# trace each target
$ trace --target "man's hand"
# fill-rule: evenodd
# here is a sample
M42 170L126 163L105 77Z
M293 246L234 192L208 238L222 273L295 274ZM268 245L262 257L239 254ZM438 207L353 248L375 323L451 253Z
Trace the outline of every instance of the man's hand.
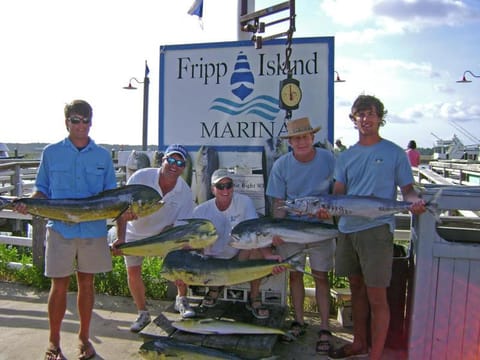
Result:
M409 209L413 214L418 215L425 212L426 210L426 204L424 200L423 199L419 199L418 201L413 202Z
M323 220L330 219L331 217L331 216L327 209L323 208L320 208L316 214L318 219Z
M273 235L272 240L272 245L274 246L278 246L284 244L284 240L279 236L277 235Z
M123 254L123 253L119 248L118 250L117 246L126 242L124 240L116 239L111 245L111 251L112 255L117 256L122 256Z

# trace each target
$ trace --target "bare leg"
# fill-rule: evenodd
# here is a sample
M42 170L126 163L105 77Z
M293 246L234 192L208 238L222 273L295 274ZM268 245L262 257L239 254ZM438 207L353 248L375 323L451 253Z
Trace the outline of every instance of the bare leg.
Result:
M294 313L295 321L301 324L304 324L304 301L305 293L303 277L303 273L296 271L290 271L290 288L291 292L292 304L294 309Z
M315 291L316 301L320 316L321 320L321 329L329 330L329 322L330 300L330 287L328 277L328 272L323 272L317 271L312 269L315 281Z
M69 277L64 277L62 278L52 278L48 301L48 307L49 329L50 329L49 338L50 346L56 348L60 347L60 334L61 326L66 310L67 299L66 296L69 284Z
M381 359L386 339L389 326L390 316L389 304L388 304L386 288L371 287L367 287L367 292L371 310L371 322L372 344L370 359L373 360L377 360Z
M140 264L139 266L135 266L127 267L128 280L128 284L131 294L136 305L138 311L147 311L146 305L145 288L144 283L142 277L142 268Z
M368 300L366 292L366 288L363 280L363 276L357 275L349 277L350 286L352 297L352 308L353 326L354 340L352 346L352 350L356 352L362 351L366 352L368 350L367 333L367 326L369 310Z
M94 274L78 272L77 275L78 287L77 302L77 306L79 314L80 322L80 327L78 337L82 344L86 344L89 340L89 332L92 314L94 303L95 294L94 285Z

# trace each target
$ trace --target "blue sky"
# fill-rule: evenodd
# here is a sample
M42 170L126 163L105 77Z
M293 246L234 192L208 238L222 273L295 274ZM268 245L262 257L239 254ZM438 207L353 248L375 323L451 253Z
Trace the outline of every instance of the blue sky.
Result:
M132 92L122 89L131 77L143 78L145 59L150 68L149 144L157 144L158 120L158 66L160 45L237 40L236 0L205 0L203 31L195 17L186 14L193 0L119 0L115 1L77 0L18 0L0 2L0 45L3 53L0 58L2 142L53 142L65 136L62 111L65 103L76 97L87 99L94 106L94 123L90 134L99 143L124 144L142 144L142 89ZM449 138L455 133L468 145L480 138L480 78L469 77L473 82L466 84L455 83L467 69L480 76L480 2L474 0L296 0L296 37L335 36L335 68L346 82L335 84L335 136L350 146L358 137L347 117L351 103L359 93L374 94L383 101L389 113L382 135L405 147L409 139L416 139L419 147L432 147L436 137ZM256 10L282 2L278 0L256 0Z

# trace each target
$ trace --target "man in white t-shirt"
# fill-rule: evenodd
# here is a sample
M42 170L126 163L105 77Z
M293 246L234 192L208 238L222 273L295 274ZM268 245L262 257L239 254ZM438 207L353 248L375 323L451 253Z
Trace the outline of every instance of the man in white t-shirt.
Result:
M231 259L235 257L240 261L250 259L270 259L281 260L280 256L272 254L271 247L249 250L239 250L232 247L228 244L231 240L230 233L234 226L243 221L258 218L253 201L247 196L234 191L234 184L232 174L226 169L218 169L212 174L211 181L213 198L197 206L194 210L193 214L195 218L204 218L210 220L215 226L217 230L218 238L216 242L203 250L204 255L225 259ZM260 287L261 279L251 281L250 298L246 306L256 318L263 319L269 317L269 309L262 305L261 298ZM217 287L209 287L209 290L202 302L202 306L207 307L215 307L219 294L222 289ZM280 268L274 272L276 273L281 270Z
M181 177L184 170L188 156L187 150L183 146L175 144L167 148L160 168L144 168L136 171L128 180L127 184L140 184L147 185L157 190L162 196L165 205L153 214L145 217L138 218L134 215L128 222L120 218L118 229L118 238L112 245L114 255L121 255L121 251L116 250L116 246L122 243L135 241L158 234L170 227L176 225L177 220L191 218L194 205L192 192L189 186ZM138 311L138 317L129 329L135 333L141 330L152 320L146 305L145 288L142 276L142 270L143 256L125 256L128 278L128 285ZM194 317L195 313L187 301L187 287L183 285L177 285L177 295L174 308L185 318Z

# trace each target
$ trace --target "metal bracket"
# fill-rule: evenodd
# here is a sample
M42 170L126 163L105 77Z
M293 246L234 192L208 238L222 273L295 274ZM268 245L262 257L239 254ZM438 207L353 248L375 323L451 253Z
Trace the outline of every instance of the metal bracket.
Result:
M291 36L295 30L295 0L291 0L248 14L242 15L240 18L240 27L242 31L253 33L252 40L254 42L257 49L261 49L264 41L286 36ZM282 32L264 37L254 34L260 33L264 33L266 27L278 24L285 21L289 21L289 27L287 31ZM261 22L260 19L286 10L290 10L289 16L267 22Z

